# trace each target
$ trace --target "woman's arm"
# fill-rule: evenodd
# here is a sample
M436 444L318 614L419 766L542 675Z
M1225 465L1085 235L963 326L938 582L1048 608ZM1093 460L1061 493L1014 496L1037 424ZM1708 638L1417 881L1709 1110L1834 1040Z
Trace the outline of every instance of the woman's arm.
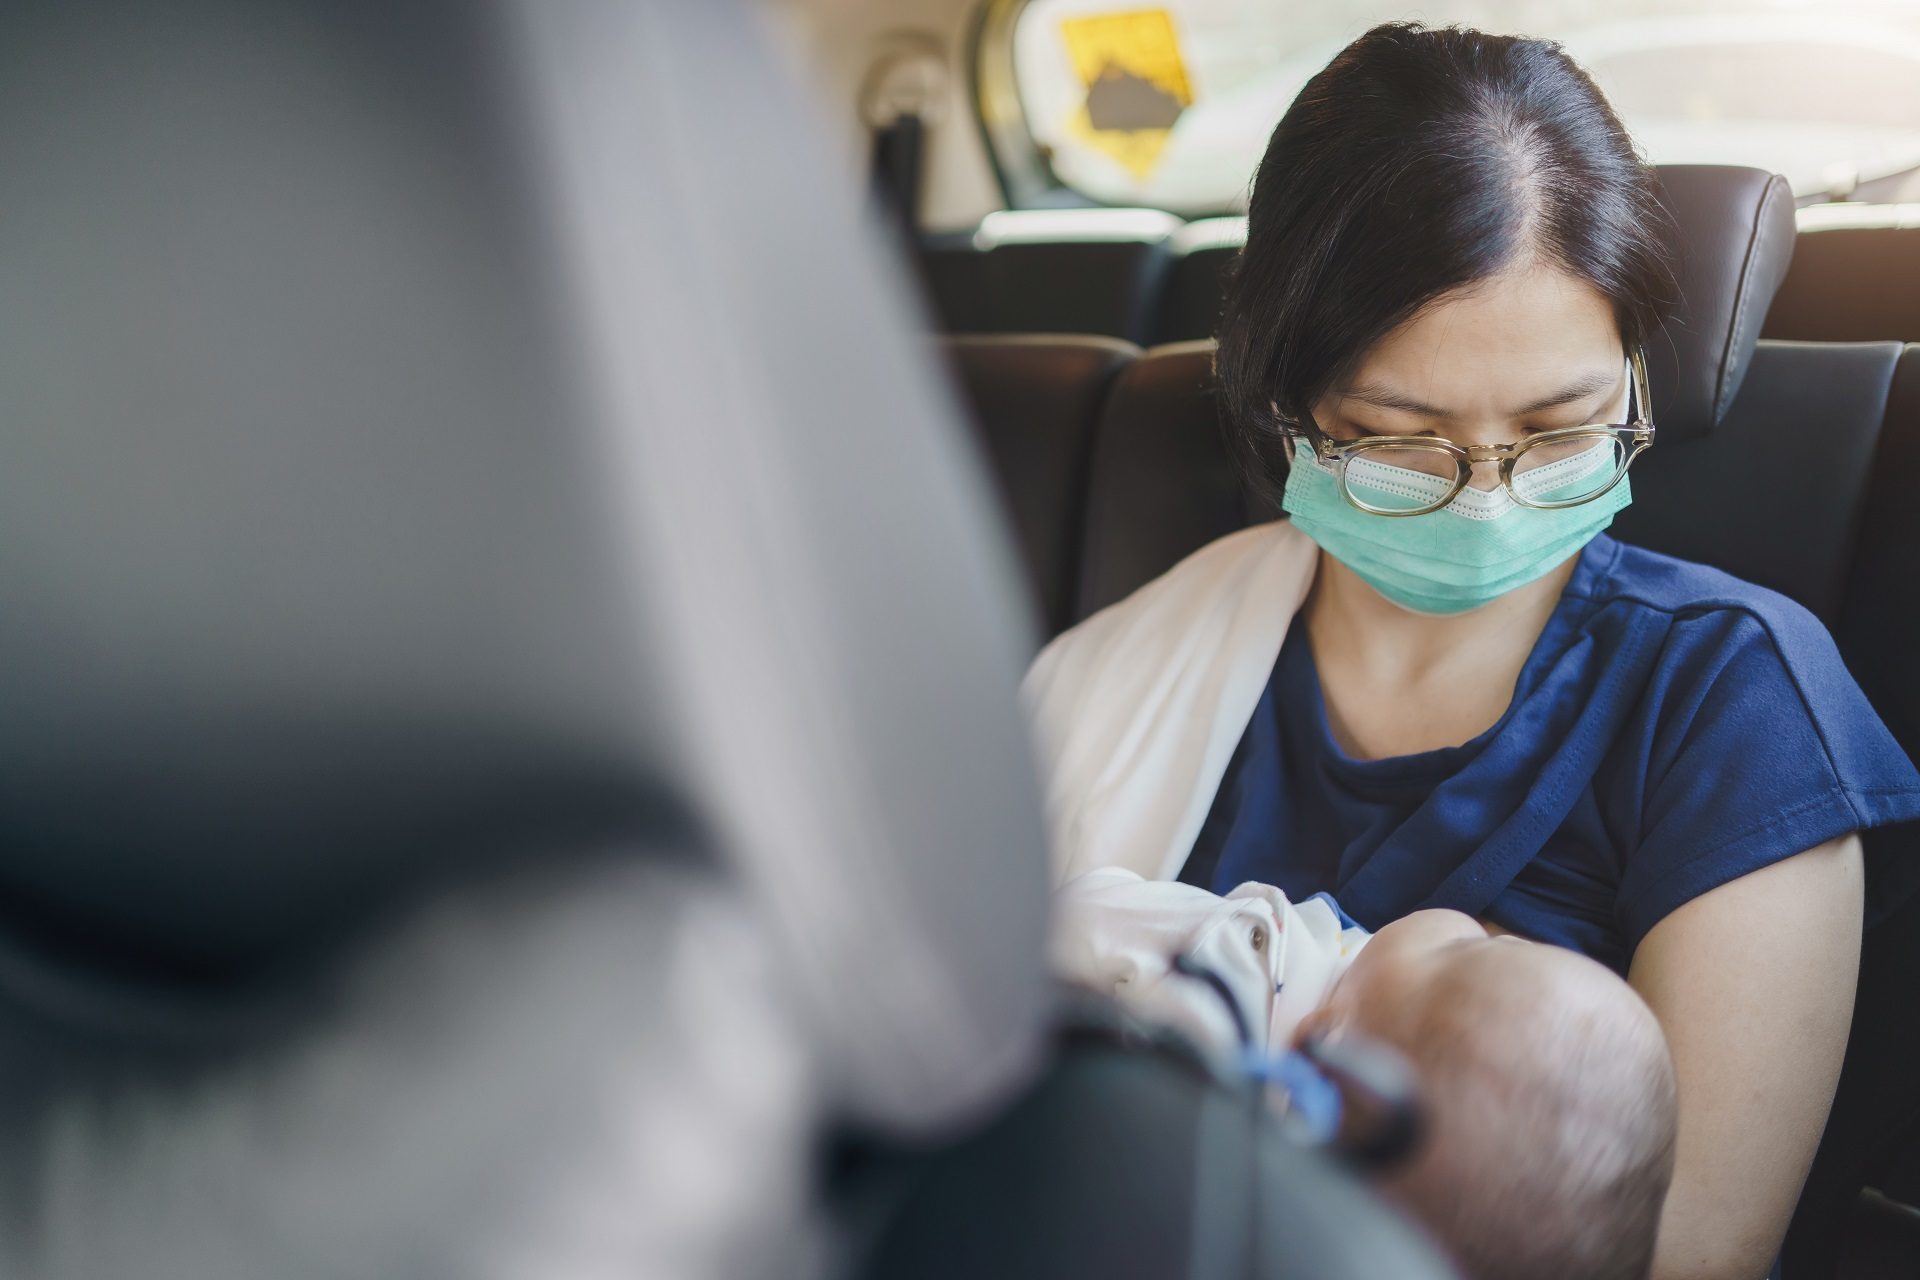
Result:
M1628 977L1656 1014L1668 1038L1678 1078L1680 1118L1676 1172L1658 1238L1654 1280L1762 1280L1773 1263L1826 1121L1850 1028L1861 941L1864 872L1858 835L1849 834L1730 882L1678 908L1647 935L1633 957Z

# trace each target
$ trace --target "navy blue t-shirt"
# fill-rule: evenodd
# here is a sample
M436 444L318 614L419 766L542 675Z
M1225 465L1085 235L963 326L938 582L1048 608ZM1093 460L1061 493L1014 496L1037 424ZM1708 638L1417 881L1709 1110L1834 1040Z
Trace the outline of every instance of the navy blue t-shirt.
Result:
M1639 549L1602 535L1585 548L1497 723L1462 745L1380 760L1354 760L1332 742L1306 627L1292 626L1181 877L1223 892L1249 879L1275 885L1296 899L1327 890L1360 922L1374 929L1417 908L1450 907L1492 920L1524 936L1571 947L1623 972L1641 938L1674 908L1730 880L1847 832L1920 816L1920 777L1860 692L1819 620L1790 600L1712 569Z

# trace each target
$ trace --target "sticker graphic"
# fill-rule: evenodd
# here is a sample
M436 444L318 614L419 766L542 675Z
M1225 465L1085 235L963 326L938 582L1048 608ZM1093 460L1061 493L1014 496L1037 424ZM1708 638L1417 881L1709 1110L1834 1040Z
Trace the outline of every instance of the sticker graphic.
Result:
M1193 98L1170 11L1163 9L1146 9L1063 19L1059 27L1075 71L1087 92L1086 101L1068 121L1069 133L1111 157L1141 180L1150 175L1166 146L1172 127Z

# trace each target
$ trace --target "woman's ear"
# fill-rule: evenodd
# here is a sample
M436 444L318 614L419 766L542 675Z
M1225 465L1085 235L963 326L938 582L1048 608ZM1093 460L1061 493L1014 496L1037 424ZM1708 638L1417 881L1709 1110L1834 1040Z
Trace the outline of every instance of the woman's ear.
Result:
M1284 456L1289 466L1293 464L1295 451L1295 442L1291 432L1281 431L1281 442ZM1277 402L1269 400L1269 408L1276 421L1286 421Z

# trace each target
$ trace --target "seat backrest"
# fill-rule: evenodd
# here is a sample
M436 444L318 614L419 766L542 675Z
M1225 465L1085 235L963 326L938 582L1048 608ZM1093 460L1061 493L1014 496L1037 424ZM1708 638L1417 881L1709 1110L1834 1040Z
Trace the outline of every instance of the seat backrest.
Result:
M0 757L0 1274L28 1277L536 1274L733 1275L798 1256L819 1127L838 1118L915 1131L967 1122L1025 1078L1045 1023L1043 827L1014 692L1025 654L1013 571L895 284L872 259L855 203L744 5L647 0L112 4L26 2L0 7L0 159L10 190L0 227Z
M1245 242L1247 221L1244 216L1197 219L1181 228L1172 239L1172 255L1162 292L1155 309L1153 343L1164 344L1215 337L1224 301L1227 274Z
M1910 824L1867 833L1878 856L1868 864L1882 877L1867 886L1870 910L1900 903L1868 933L1846 1061L1825 1137L1812 1168L1786 1248L1789 1277L1832 1276L1837 1244L1862 1185L1879 1187L1908 1207L1890 1211L1910 1218L1920 1206L1920 1195L1888 1178L1892 1166L1920 1164L1920 1091L1914 1087L1920 1060L1920 1020L1914 1016L1913 992L1920 987L1920 895L1912 891L1920 875L1920 831ZM1908 754L1920 760L1920 674L1913 659L1920 645L1920 514L1911 496L1920 480L1920 347L1908 346L1898 361L1834 633L1851 671Z
M1832 626L1837 618L1864 508L1892 376L1901 349L1898 343L1825 344L1764 341L1756 344L1744 382L1720 425L1707 435L1667 434L1657 392L1652 393L1660 439L1632 469L1633 503L1615 517L1613 532L1622 539L1719 568L1792 597Z
M1840 205L1802 210L1793 263L1769 311L1764 328L1765 337L1819 341L1920 340L1920 205Z
M1051 636L1073 620L1086 516L1085 497L1095 430L1117 373L1139 355L1139 349L1118 339L1100 338L959 336L938 342L974 422L1023 557L1044 633Z
M1908 345L1901 352L1886 400L1886 422L1873 463L1863 517L1857 528L1836 635L1857 676L1895 735L1910 753L1920 757L1920 666L1913 661L1920 648L1920 504L1914 497L1920 490L1920 346Z
M926 237L916 251L919 273L940 331L959 334L1051 333L1105 335L1138 343L1150 340L1163 281L1171 256L1171 237L1183 224L1174 215L1150 209L1009 210L988 215L976 230Z
M1207 341L1157 347L1120 373L1101 421L1091 460L1083 556L1075 602L1075 621L1115 602L1205 544L1261 517L1229 451L1212 373L1213 342Z

